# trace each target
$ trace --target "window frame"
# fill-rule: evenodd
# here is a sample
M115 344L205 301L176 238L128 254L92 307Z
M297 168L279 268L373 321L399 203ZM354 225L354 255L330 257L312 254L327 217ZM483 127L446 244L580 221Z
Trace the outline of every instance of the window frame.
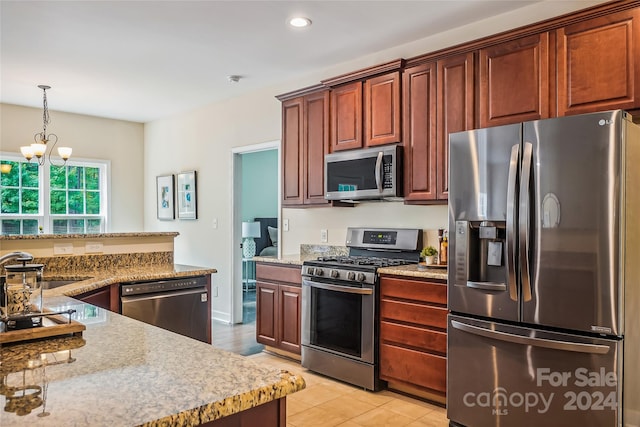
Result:
M100 214L52 214L50 211L50 165L48 157L44 165L40 166L40 171L38 179L39 203L39 214L6 214L0 213L0 219L5 220L14 220L37 219L39 227L42 227L41 233L46 234L53 234L53 220L65 219L66 220L81 219L85 220L94 219L102 219L100 233L105 233L109 231L110 201L110 160L74 158L68 160L65 166L91 167L100 169ZM0 153L0 159L9 161L26 162L23 156L13 153ZM68 234L95 234L83 232L84 233L65 233Z

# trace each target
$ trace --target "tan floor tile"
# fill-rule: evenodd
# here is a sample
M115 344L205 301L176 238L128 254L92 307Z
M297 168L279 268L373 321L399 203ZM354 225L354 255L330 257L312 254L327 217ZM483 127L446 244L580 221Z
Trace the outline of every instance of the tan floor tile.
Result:
M291 416L287 416L287 423L291 424L296 427L334 427L347 421L347 417L338 414L332 411L328 411L317 407L314 407Z
M397 399L394 399L389 402L379 407L386 410L411 418L413 420L420 418L433 411L432 405L416 400L409 401Z
M383 392L370 392L361 390L357 390L352 393L347 394L349 397L372 405L377 407L389 402L395 398Z
M305 410L312 408L313 406L306 403L294 397L296 395L292 395L287 397L286 406L286 410L287 416L296 414Z
M408 425L408 427L449 427L449 422L445 414L439 413L434 411Z
M376 408L376 407L370 404L351 398L352 394L347 394L319 405L315 407L330 412L334 412L348 419L351 419L363 414Z
M358 424L351 420L349 420L344 423L338 425L338 427L363 427L359 424Z
M326 402L344 394L339 392L333 387L331 385L323 384L317 384L315 385L309 386L303 390L291 395L291 397L313 406L316 406Z
M413 421L413 419L393 412L388 410L382 409L382 407L377 408L350 420L358 425L365 427L402 427L407 425Z

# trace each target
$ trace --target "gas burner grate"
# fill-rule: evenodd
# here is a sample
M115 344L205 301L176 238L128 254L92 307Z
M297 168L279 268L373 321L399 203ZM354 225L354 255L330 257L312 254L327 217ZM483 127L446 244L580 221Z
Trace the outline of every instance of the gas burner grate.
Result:
M335 263L347 265L369 266L382 267L405 265L411 263L411 261L394 258L384 258L364 256L324 256L317 258L317 261L331 263Z

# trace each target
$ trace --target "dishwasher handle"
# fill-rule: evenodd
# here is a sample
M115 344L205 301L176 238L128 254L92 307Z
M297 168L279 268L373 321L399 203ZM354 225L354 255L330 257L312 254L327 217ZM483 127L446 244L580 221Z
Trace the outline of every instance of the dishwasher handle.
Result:
M120 294L122 297L136 295L159 293L198 288L206 287L208 283L207 276L195 276L193 277L174 278L170 279L152 281L134 282L122 283L120 287Z

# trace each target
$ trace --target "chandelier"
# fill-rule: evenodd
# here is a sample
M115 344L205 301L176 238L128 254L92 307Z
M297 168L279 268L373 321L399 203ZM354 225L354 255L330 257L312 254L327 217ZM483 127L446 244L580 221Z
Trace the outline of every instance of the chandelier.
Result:
M35 156L39 165L42 166L45 162L45 157L48 157L50 163L55 165L51 159L51 154L58 141L58 136L52 133L47 134L47 126L50 122L50 118L48 108L46 90L52 88L47 85L38 85L39 88L43 90L43 131L34 135L34 142L28 146L24 146L20 147L21 152L27 161L30 161ZM59 156L64 160L63 165L70 157L73 149L69 147L58 147L57 151ZM52 142L49 149L47 154L48 142Z

